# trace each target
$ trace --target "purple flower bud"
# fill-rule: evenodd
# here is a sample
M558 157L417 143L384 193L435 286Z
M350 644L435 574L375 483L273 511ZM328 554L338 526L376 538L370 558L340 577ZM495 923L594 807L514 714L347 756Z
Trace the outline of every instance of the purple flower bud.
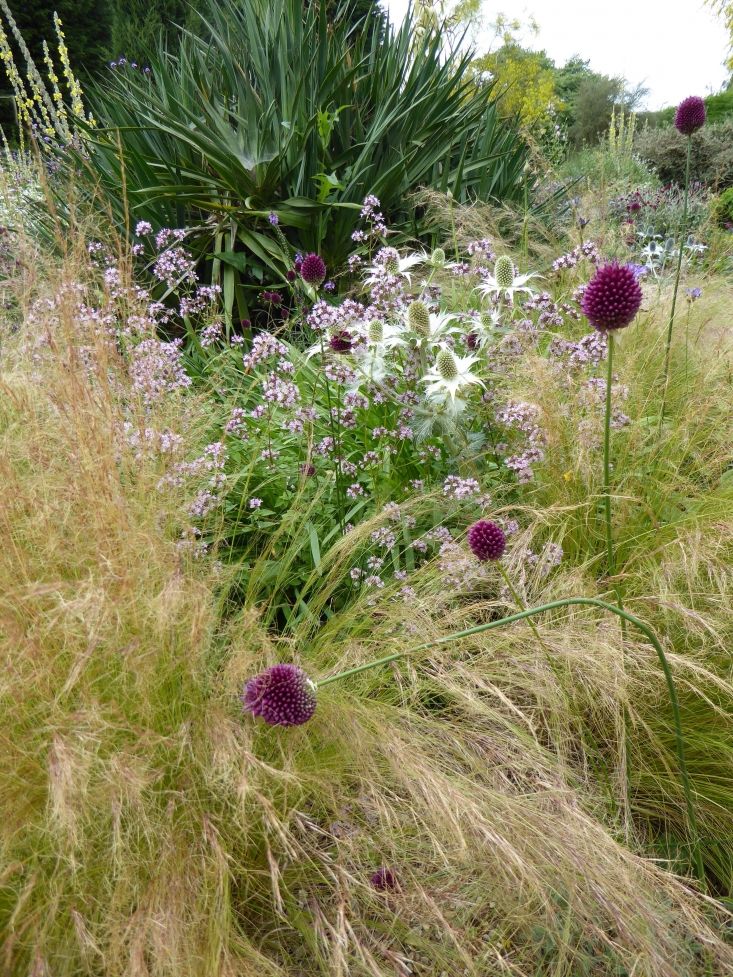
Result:
M303 475L308 476L312 476L316 474L316 469L314 465L309 463L302 463L300 466L300 471Z
M297 276L295 269L289 269L286 273L286 277L289 282L294 282Z
M479 520L469 528L467 538L470 549L480 561L497 560L503 555L506 547L506 540L504 532L496 523L485 520Z
M628 265L623 265L613 262L598 268L594 277L586 287L581 304L581 309L592 325L601 332L623 328L630 324L638 312L642 301L642 290L634 270Z
M308 284L319 286L324 280L326 276L326 267L325 263L321 257L314 253L310 253L303 258L300 273L302 278Z
M473 351L478 349L480 340L478 334L471 332L466 337L466 344L469 349Z
M677 108L674 120L674 124L678 131L683 134L689 136L703 126L706 120L706 110L704 100L698 96L690 96L682 101Z
M395 891L398 887L398 883L395 875L392 870L386 867L381 867L373 873L370 878L370 883L375 890L379 891Z
M301 725L310 720L315 712L317 703L315 685L300 667L290 664L278 664L268 668L263 672L247 681L242 698L244 709L254 716L261 717L268 725L292 726Z
M273 226L278 226L279 222L279 219L276 213L271 212L268 217L268 222Z
M337 353L346 353L351 350L353 337L347 330L341 330L333 335L330 339L329 345L332 350Z

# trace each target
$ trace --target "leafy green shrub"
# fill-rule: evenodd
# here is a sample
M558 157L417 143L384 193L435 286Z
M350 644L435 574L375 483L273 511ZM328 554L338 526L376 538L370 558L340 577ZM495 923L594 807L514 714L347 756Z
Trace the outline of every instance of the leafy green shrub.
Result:
M733 187L729 187L714 201L712 210L715 220L720 226L727 227L733 225Z
M693 180L703 182L718 190L733 185L733 119L721 124L706 126L695 135L692 142L691 175ZM636 150L641 157L655 168L662 181L682 184L684 180L686 155L686 138L671 126L663 129L645 129L636 139Z
M705 101L708 122L716 123L733 116L733 88L707 97Z
M407 200L409 192L422 184L448 190L460 201L476 196L500 201L519 197L526 149L515 130L498 120L492 88L474 86L466 69L471 54L446 56L443 33L434 29L415 46L411 18L394 30L384 18L381 32L365 21L354 26L346 5L328 22L324 7L292 0L255 0L246 4L225 0L206 7L197 32L184 35L176 57L159 48L150 58L151 74L122 65L91 94L98 123L77 157L122 228L127 203L134 217L147 219L155 226L198 228L191 239L199 255L237 252L236 271L257 288L265 275L282 278L290 265L267 220L276 211L279 227L296 249L320 252L331 267L345 260L360 202L369 191L380 197L387 218L409 236L420 231L419 221ZM124 180L126 201L119 192Z

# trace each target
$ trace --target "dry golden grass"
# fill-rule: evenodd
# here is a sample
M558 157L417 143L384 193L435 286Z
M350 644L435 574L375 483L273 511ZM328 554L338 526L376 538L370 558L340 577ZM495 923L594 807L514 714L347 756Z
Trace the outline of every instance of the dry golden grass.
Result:
M0 529L0 706L0 970L14 977L268 977L575 975L723 976L733 971L733 951L723 939L723 910L640 850L665 819L684 838L684 822L663 688L653 651L631 634L621 657L617 624L578 610L539 622L541 642L523 625L473 638L325 689L315 719L302 729L271 729L243 719L237 700L244 679L275 660L298 660L315 676L455 630L507 607L495 589L459 606L442 598L439 577L430 566L416 579L417 603L408 611L387 593L276 642L262 627L263 603L222 614L227 578L212 561L190 562L176 547L172 531L182 497L155 491L163 470L159 456L138 458L119 438L120 424L172 426L194 443L207 422L206 405L190 394L145 414L116 353L61 302L40 334L30 303L93 279L77 246L59 266L24 261L34 271L19 282L22 322L4 336L0 395ZM710 406L698 384L700 402L678 429L699 447L700 467L713 482L702 496L697 472L679 472L679 485L697 485L698 508L670 528L665 546L634 521L646 477L629 480L621 522L630 606L664 630L685 697L685 720L697 715L690 759L702 797L702 825L722 835L732 827L724 782L733 752L728 675L715 665L730 637L730 520L719 506L724 406ZM594 592L596 567L580 543L592 524L587 498L598 492L590 462L564 480L567 418L549 376L534 388L549 417L558 466L557 491L526 512L530 532L559 540L578 558L546 581L512 566L527 601ZM400 891L375 894L368 877L380 864L394 867ZM326 596L346 554L337 547L314 588ZM719 722L720 759L704 754L715 740L705 724ZM719 382L718 354L695 366ZM631 800L619 760L622 742L630 758ZM620 369L640 363L629 347ZM623 709L632 730L621 736Z

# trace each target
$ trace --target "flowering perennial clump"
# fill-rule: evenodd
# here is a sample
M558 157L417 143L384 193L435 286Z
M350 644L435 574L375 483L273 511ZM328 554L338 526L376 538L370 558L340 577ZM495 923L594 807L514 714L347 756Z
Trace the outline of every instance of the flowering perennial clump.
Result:
M263 672L247 681L242 698L244 709L252 715L261 718L268 724L290 727L304 724L310 720L315 713L317 702L315 685L300 667L290 664L278 664L268 668Z

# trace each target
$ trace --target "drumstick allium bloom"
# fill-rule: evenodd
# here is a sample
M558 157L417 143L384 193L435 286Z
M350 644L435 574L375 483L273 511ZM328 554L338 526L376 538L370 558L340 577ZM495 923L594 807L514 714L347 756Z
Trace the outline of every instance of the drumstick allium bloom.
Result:
M254 716L260 717L269 725L290 727L303 724L309 721L315 712L317 703L315 685L301 668L292 664L277 664L266 669L261 673L247 681L242 698L244 709Z

